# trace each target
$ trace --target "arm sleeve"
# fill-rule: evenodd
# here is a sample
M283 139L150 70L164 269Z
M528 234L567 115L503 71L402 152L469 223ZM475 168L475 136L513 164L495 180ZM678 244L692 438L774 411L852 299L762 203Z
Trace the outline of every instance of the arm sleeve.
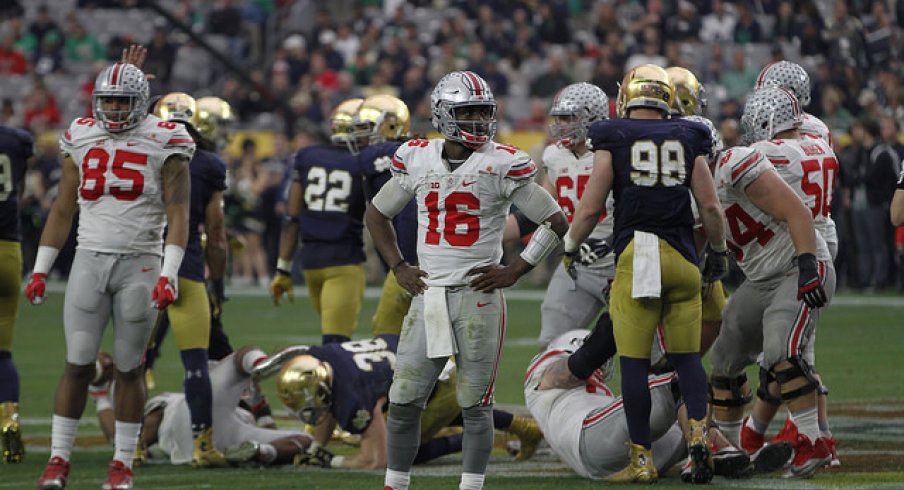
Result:
M525 216L535 223L541 223L561 209L548 192L539 185L533 182L531 182L516 189L512 194L512 201Z
M415 194L404 189L397 178L394 177L386 183L374 197L372 201L372 205L385 216L391 218L399 214L415 195Z

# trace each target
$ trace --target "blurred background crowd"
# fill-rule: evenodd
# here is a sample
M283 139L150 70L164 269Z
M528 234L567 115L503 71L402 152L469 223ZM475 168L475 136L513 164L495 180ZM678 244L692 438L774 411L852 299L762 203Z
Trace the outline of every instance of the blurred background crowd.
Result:
M474 70L488 81L499 103L500 139L523 147L539 158L551 98L561 87L576 81L589 81L603 88L613 104L624 71L640 63L687 67L706 85L707 115L718 124L727 147L739 143L739 112L763 65L785 58L804 65L811 77L812 100L806 111L822 119L832 130L840 164L832 210L841 235L837 267L840 287L864 290L904 287L904 231L891 227L886 214L904 154L904 59L904 0L698 0L329 0L3 0L0 4L0 125L26 128L36 135L39 153L28 177L24 217L26 272L60 173L56 134L73 118L90 114L90 96L96 74L106 64L119 58L122 48L137 41L149 48L145 71L156 76L150 87L153 95L179 90L196 96L217 95L230 102L238 114L238 131L226 153L230 168L226 211L230 234L243 250L233 255L231 283L267 285L275 263L287 169L295 150L326 138L330 110L345 99L379 93L395 94L411 107L413 133L430 132L429 94L435 82L449 70ZM58 259L58 273L65 276L68 260Z

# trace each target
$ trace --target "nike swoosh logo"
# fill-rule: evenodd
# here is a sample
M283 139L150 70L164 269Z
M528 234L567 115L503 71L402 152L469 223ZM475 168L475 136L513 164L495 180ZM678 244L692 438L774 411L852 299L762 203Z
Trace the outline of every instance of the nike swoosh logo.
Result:
M469 182L463 182L463 184L461 184L465 187L469 186L477 182L475 181L471 181Z
M152 270L151 268L143 267L141 270L141 271L146 273L147 272L151 271Z
M126 145L127 146L129 147L136 146L139 144L135 142L127 142Z
M482 308L486 306L492 304L490 303L482 303L478 302L477 305L478 308Z

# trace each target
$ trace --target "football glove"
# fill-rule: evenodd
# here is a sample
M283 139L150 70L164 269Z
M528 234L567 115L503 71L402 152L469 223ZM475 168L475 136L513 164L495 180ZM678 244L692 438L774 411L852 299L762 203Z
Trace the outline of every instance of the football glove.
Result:
M212 314L215 318L219 318L221 316L223 304L228 300L225 296L224 285L223 279L209 280L207 284L208 297L212 308Z
M578 251L573 252L564 252L562 260L563 265L568 275L575 281L577 277L577 272L575 268L575 262L577 258Z
M32 305L39 305L43 303L46 289L46 278L47 274L43 273L33 273L25 290L25 294L27 298Z
M814 255L810 253L804 253L797 257L799 273L798 282L798 290L797 299L801 300L811 308L818 308L824 306L827 302L827 296L822 284L818 271L817 261Z
M325 468L331 468L331 464L334 457L334 454L315 441L311 445L305 452L296 455L293 461L294 466L309 466Z
M709 285L721 279L727 275L729 268L729 260L730 253L727 249L722 252L717 252L707 245L705 261L702 272L702 281L704 285Z
M282 296L285 293L290 303L294 301L293 285L291 275L288 271L277 269L277 272L270 285L270 289L274 304L278 306Z
M176 301L178 297L177 285L176 280L165 276L160 276L157 285L153 288L152 299L155 307L159 310L163 310Z
M611 235L603 239L589 239L582 243L578 251L578 255L577 262L585 266L589 266L611 253L613 249L611 245L613 238Z

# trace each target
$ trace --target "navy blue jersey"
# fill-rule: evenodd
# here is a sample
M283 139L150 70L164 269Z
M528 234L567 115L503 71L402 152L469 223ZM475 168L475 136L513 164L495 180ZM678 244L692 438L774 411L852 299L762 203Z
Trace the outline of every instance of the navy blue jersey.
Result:
M179 270L179 276L196 281L204 281L204 273L205 269L200 237L200 227L205 221L207 206L215 192L224 191L226 187L226 166L222 159L215 153L199 149L195 153L190 163L191 183L191 197L189 219L189 235L185 254Z
M21 241L19 218L19 202L22 190L23 180L27 165L27 160L33 155L34 145L33 137L27 132L22 130L0 126L0 240Z
M642 119L615 119L596 122L590 128L588 135L594 150L607 150L611 152L614 171L613 194L615 201L615 252L619 255L632 239L635 230L653 233L665 240L691 262L697 263L693 232L694 219L691 204L690 184L696 156L709 155L711 148L711 139L708 129L700 123L683 119L649 120Z
M392 380L398 342L398 336L389 335L363 340L329 344L311 347L309 354L325 362L329 363L333 371L331 414L335 417L339 426L345 430L357 434L364 432L370 424L374 416L383 416L372 412L376 403L380 398L387 396Z
M365 181L365 188L368 199L372 198L392 176L389 167L392 158L397 148L404 142L396 141L390 141L366 147L359 153L359 160L363 168L374 168L377 173ZM417 209L416 200L412 199L392 221L397 237L399 247L404 259L411 264L417 264Z
M374 172L360 166L357 157L349 153L345 147L316 145L301 149L295 156L293 181L301 184L304 190L304 209L299 217L300 236L303 246L301 252L301 264L303 269L315 269L333 266L359 263L365 260L363 245L363 219L366 203L363 187L363 179Z

